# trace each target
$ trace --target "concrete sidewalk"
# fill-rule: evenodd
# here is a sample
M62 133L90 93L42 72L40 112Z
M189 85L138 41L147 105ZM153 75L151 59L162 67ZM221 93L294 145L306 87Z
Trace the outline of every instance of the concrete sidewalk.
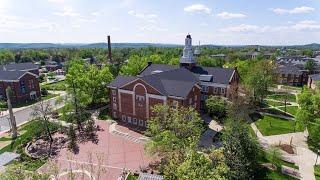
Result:
M317 155L312 151L308 149L308 146L306 142L307 138L307 132L302 132L285 134L269 136L263 136L261 132L259 130L253 122L251 126L254 131L256 134L261 145L266 149L271 145L288 144L292 143L292 144L296 149L298 154L294 155L284 155L284 158L294 163L299 166L299 171L302 177L302 179L307 180L315 180L314 169L314 165L316 161ZM316 163L320 166L320 161Z

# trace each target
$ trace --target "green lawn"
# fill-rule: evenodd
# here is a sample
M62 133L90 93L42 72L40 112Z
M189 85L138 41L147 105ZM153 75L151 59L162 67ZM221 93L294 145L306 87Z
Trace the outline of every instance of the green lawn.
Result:
M257 179L261 179L276 180L289 180L296 179L281 173L281 165L284 165L298 169L294 164L286 162L282 160L278 160L279 164L279 166L277 166L277 170L273 171L266 168L261 168L261 170L259 170L260 177L255 178ZM259 163L263 164L264 163L271 163L271 159L268 158L262 150L259 157Z
M41 97L42 100L47 100L60 95L56 94L54 94L48 93L48 95L44 96Z
M286 112L289 113L294 116L296 115L298 108L298 106L287 106L286 108ZM279 107L279 109L283 110L284 111L285 111L285 107Z
M55 90L62 91L66 90L66 86L65 81L61 81L57 82L48 84L41 85L41 88L44 88L48 90Z
M294 131L295 122L293 121L273 117L269 116L263 116L263 118L255 122L256 125L260 131L264 136L276 135L281 134L293 133ZM300 131L300 129L296 129L296 131Z
M281 101L285 102L284 101L286 96L287 96L287 101L292 102L296 102L296 96L293 94L286 94L282 93L280 94L272 94L267 96L267 98Z
M282 88L284 89L293 90L297 90L302 91L303 87L297 86L293 86L283 85Z
M296 178L294 178L289 176L281 173L282 172L276 171L269 171L271 170L267 171L267 175L266 179L271 180L292 180Z
M320 165L316 165L318 166L314 166L314 170L315 174L317 180L320 180Z
M0 150L0 154L4 153L5 152L16 152L20 154L21 154L20 161L14 162L14 163L18 164L23 165L24 169L31 171L35 171L36 170L43 165L46 161L46 159L35 159L31 158L24 153L24 146L34 138L38 136L39 134L43 133L42 128L38 128L42 126L42 123L38 121L31 121L23 125L20 129L19 127L19 132L25 131L20 135L19 135L17 139L13 141L8 145ZM50 129L55 130L59 129L57 125L50 124ZM11 141L11 138L1 138L1 141Z
M266 105L273 106L283 106L286 104L283 102L279 102L270 100L266 100L264 101L268 104Z
M133 175L134 174L129 174L126 180L138 180L138 177Z

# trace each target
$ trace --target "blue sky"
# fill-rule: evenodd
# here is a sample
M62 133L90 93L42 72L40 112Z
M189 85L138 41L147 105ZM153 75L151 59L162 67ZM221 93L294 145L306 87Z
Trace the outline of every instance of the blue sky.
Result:
M195 44L199 41L203 44L233 45L248 44L277 45L289 45L293 44L320 43L320 0L204 0L200 1L188 0L27 0L0 0L0 42L41 42L64 43L89 43L106 41L106 35L111 35L113 42L139 42L162 43L177 43L182 44L187 33L191 34Z

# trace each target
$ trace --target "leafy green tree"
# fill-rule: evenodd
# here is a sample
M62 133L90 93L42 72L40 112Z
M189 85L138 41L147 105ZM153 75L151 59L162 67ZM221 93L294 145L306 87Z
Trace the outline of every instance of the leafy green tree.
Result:
M258 162L259 148L258 144L255 139L252 138L249 134L248 128L245 124L238 120L232 120L231 118L229 124L225 128L223 135L223 153L225 157L227 166L229 167L230 171L228 174L230 179L254 179L258 166L259 168Z
M68 73L66 76L66 81L65 79L68 94L72 95L71 96L71 101L66 101L67 107L70 103L73 111L74 109L74 119L76 122L78 126L78 130L82 130L82 124L81 126L83 114L82 111L90 102L90 97L87 93L87 88L89 88L87 83L88 81L88 77L84 74L86 74L86 69L84 63L84 61L76 59L75 59L71 61L70 62L68 66Z
M101 69L94 65L90 65L87 69L86 73L82 75L87 76L86 83L86 89L84 89L85 93L89 95L91 105L92 104L100 103L107 100L104 98L106 97L107 91L106 85L107 85L112 81L113 77L113 76L110 71L108 66L105 66Z
M318 148L320 149L319 138L320 140L319 132L320 120L319 122L320 116L320 91L318 90L314 90L306 88L304 88L302 93L298 95L298 98L299 108L296 114L297 127L300 128L307 129L309 133L308 141L313 147Z
M205 103L206 105L206 111L211 115L209 116L213 117L218 120L221 121L221 119L225 117L226 115L226 108L227 104L225 100L224 101L221 97L213 96L209 96L211 97L207 99Z
M76 133L74 129L73 125L70 125L68 132L68 140L69 138L68 148L69 150L75 153L78 151L77 138Z
M204 155L204 154L196 152L195 150L190 150L187 154L185 159L178 167L176 171L177 171L177 175L178 179L185 180L194 179L205 180L210 179L214 179L213 168L212 163L209 158Z
M313 72L315 68L316 65L314 61L313 60L309 60L305 63L304 68L310 72Z
M14 55L12 51L8 50L0 50L0 64L7 64L14 61Z
M141 58L141 57L137 55L132 55L128 60L127 64L123 66L122 66L120 70L121 74L126 75L132 75L134 76L139 74L139 73L147 64L146 58Z
M268 93L268 88L274 84L276 78L275 69L275 68L272 62L268 61L258 61L257 63L253 65L251 70L248 72L247 76L243 77L244 79L245 86L250 90L251 94L251 95L255 101L260 102L265 98Z
M148 143L149 150L152 152L156 152L162 155L169 153L174 150L178 150L182 148L187 147L193 142L197 142L200 138L201 134L204 131L202 121L198 113L193 108L189 108L181 107L177 109L173 109L168 106L162 105L156 105L153 109L153 115L148 122L148 127L146 133L147 135L151 136L152 141ZM189 130L192 129L192 131Z

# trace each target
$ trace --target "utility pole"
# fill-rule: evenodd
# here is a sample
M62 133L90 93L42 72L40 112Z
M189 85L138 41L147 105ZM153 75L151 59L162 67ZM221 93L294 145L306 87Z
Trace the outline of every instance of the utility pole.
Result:
M10 119L11 131L12 135L12 139L16 139L17 137L17 129L15 117L13 113L11 101L10 96L11 89L9 86L6 90L7 104L9 112Z

